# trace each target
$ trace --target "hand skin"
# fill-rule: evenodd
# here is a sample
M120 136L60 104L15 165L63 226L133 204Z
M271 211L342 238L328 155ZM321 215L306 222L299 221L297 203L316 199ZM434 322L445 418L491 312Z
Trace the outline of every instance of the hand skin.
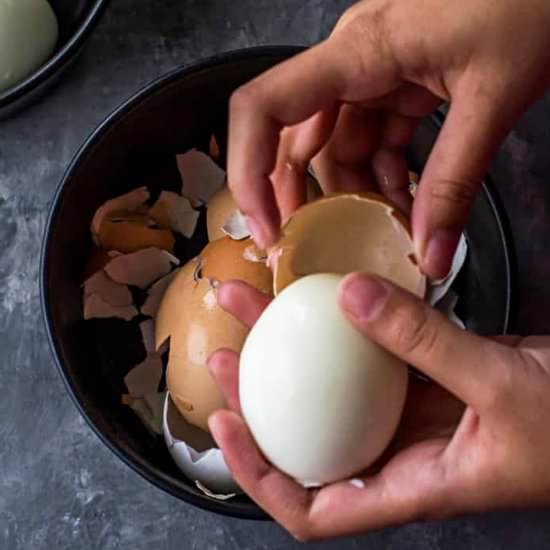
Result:
M297 539L304 540L341 536L419 520L439 519L492 510L550 505L550 439L547 434L550 415L550 337L505 337L486 339L459 329L422 301L384 281L363 275L351 274L342 281L338 300L349 320L365 335L389 350L430 378L431 383L412 380L402 421L392 445L377 467L360 476L365 488L358 488L347 480L314 490L306 490L269 464L257 448L240 413L238 394L238 356L234 351L220 350L210 358L209 367L224 392L230 410L216 412L209 419L210 429L238 483L247 494ZM251 327L269 302L269 298L241 282L228 282L220 288L218 299L223 308Z
M547 88L550 81L550 2L546 0L460 0L362 0L343 15L328 40L279 65L237 90L231 98L228 167L229 184L240 209L247 215L254 238L261 247L267 247L277 239L281 222L305 200L304 171L311 158L324 192L378 189L406 212L412 207L407 190L407 167L402 153L421 119L444 101L450 101L450 112L422 175L420 188L412 208L412 225L418 259L426 275L439 278L447 273L456 244L493 153L519 117Z

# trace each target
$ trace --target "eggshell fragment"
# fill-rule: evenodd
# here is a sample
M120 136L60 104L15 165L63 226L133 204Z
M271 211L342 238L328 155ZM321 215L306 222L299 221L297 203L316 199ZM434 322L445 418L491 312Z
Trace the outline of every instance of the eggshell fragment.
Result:
M122 253L128 253L135 252L142 249L152 247L163 249L169 252L173 252L175 241L173 234L170 230L151 226L148 216L128 213L124 215L119 215L115 218L109 215L104 218L100 227L98 238L101 247L106 250L116 250Z
M182 195L193 201L197 201L203 204L207 203L217 190L223 186L226 178L225 172L207 155L195 149L191 149L185 153L176 156L177 165L183 182L182 191Z
M327 274L316 274L299 279L287 287L269 304L251 330L242 349L239 368L239 394L242 413L261 451L278 468L308 487L334 482L346 478L364 470L380 456L391 440L399 423L406 397L408 374L404 363L361 334L348 320L338 305L337 292L342 276Z
M414 259L414 248L407 221L383 197L373 194L335 194L305 205L298 209L283 228L281 240L270 250L270 264L274 272L274 294L278 293L294 281L303 276L316 273L326 273L345 274L356 271L366 272L386 278L418 296L424 296L427 281Z
M222 229L227 220L236 212L237 208L228 186L226 184L212 196L207 205L207 229L209 242L226 236L226 234Z
M137 309L134 305L116 306L109 303L97 294L90 294L89 296L85 297L83 307L84 310L83 315L85 320L97 318L119 318L128 321L135 317L138 313Z
M236 210L226 221L222 227L222 232L230 237L235 240L242 240L247 238L251 236L251 234L247 224L245 218L240 211Z
M155 248L148 248L129 254L118 256L112 260L105 266L105 270L111 279L118 283L137 286L141 288L146 288L159 279L171 271L172 267L179 265L179 260L174 256L166 251Z
M165 400L166 392L155 392L157 391L147 394L140 398L133 399L129 405L132 410L137 414L146 428L154 435L162 435L163 433L162 425L163 415L163 409Z
M155 324L153 319L147 319L149 320L142 321L139 326L142 337L144 347L146 351L147 355L151 354L156 351L155 342Z
M95 243L99 245L99 235L101 226L105 217L110 213L118 211L135 212L142 212L146 210L145 203L149 200L150 196L149 192L146 187L141 187L118 197L106 201L96 212L93 218L91 226L92 235Z
M179 271L179 269L177 269L166 275L154 283L148 290L148 295L144 303L141 307L141 312L145 315L156 317L162 298L166 290Z
M169 392L165 399L163 418L163 430L165 442L174 461L188 478L201 484L200 489L206 492L215 492L218 498L225 498L241 492L224 460L221 450L216 447L212 438L205 432L189 424L181 415L173 403Z
M110 279L104 271L100 270L85 281L84 286L84 298L88 298L91 294L96 294L105 302L115 307L128 306L133 305L133 300L132 295L127 286L119 284Z
M124 378L124 382L131 396L137 398L144 397L145 395L157 392L163 372L163 368L161 358L157 353L153 352L147 356L144 361L129 371Z
M188 238L191 238L195 230L199 216L199 212L193 208L189 200L173 192L163 191L156 202L149 211L149 215L163 228L168 228L175 232L183 235Z

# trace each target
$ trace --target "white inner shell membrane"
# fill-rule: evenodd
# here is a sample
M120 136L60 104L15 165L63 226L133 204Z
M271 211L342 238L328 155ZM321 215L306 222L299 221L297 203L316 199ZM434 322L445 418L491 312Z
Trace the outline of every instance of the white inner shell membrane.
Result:
M56 17L49 3L45 0L0 0L0 93L17 84L29 76L45 62L53 52L58 36L58 25Z

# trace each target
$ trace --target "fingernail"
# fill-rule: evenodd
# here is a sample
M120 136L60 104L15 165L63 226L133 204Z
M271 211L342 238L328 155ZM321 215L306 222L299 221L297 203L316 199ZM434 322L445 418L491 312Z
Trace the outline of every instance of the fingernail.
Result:
M443 278L448 274L460 236L460 232L455 230L443 229L435 230L428 242L423 263L424 270L432 277L439 278Z
M249 216L245 216L245 221L248 228L252 236L258 247L262 248L266 248L267 243L267 239L262 225L255 220Z
M373 278L362 276L353 275L343 281L342 296L342 305L352 316L367 321L372 320L379 312L382 308L386 299L388 292L385 286L379 281Z

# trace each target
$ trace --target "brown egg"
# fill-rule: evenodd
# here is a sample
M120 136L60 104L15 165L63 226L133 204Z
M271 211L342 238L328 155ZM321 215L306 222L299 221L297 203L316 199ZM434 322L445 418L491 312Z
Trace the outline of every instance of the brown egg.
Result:
M163 229L151 226L149 216L145 214L130 212L113 212L106 216L102 221L99 231L98 238L102 248L106 250L115 250L124 253L131 253L145 248L154 247L173 252L175 241L174 237L171 231L167 229Z
M426 280L415 260L413 244L408 222L384 197L371 193L361 194L337 194L322 198L298 209L282 230L282 237L269 253L271 266L274 270L274 294L278 293L294 281L303 276L316 273L346 274L357 271L369 273L383 277L420 296L424 295L426 288Z
M243 256L243 251L252 245L251 241L234 241L227 236L208 245L198 258L187 263L171 283L162 300L156 320L156 345L158 349L169 337L170 346L167 373L167 387L177 408L188 422L208 431L207 420L211 413L225 406L223 397L206 365L209 356L218 349L226 347L240 352L249 330L217 305L216 283L238 278L264 291L270 291L272 284L271 273L263 262L246 260Z

